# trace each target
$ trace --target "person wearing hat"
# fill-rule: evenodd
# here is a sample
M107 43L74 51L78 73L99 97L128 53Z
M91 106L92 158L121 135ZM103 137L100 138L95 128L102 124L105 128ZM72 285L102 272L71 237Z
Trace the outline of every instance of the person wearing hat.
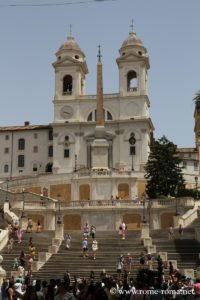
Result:
M95 240L93 240L92 244L92 248L93 258L95 261L96 257L96 252L98 249L98 242Z

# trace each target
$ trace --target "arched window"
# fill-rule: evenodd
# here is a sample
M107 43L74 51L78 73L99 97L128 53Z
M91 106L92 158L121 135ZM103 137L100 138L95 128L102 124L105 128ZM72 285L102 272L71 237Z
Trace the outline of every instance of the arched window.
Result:
M127 91L130 92L137 91L137 73L134 71L129 71L127 74Z
M90 114L88 116L87 121L96 121L97 110L95 109L94 111L90 112ZM104 117L105 121L113 120L112 114L107 110L104 110Z
M72 93L72 87L73 89L72 82L72 76L70 75L65 75L63 79L63 95L71 95Z
M53 164L52 163L48 163L45 168L45 172L51 173L52 171Z
M8 173L9 172L9 168L8 164L5 164L4 167L4 173Z
M38 170L37 163L34 163L33 166L33 172L37 172Z
M18 140L18 150L24 150L25 148L25 139L21 138Z

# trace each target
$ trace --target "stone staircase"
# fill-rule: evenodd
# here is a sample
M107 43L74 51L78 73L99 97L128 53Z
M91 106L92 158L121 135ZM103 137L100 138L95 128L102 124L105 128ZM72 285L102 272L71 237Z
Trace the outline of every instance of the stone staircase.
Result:
M155 245L157 249L157 252L168 252L168 261L172 260L176 260L178 269L195 269L199 266L200 262L199 258L200 248L200 243L195 240L195 230L192 224L192 227L184 228L182 241L179 236L178 229L174 229L174 238L171 240L168 239L168 229L156 230L151 230L150 235L152 238L153 245Z
M69 271L71 275L73 275L88 278L91 270L95 272L95 279L99 279L100 272L105 269L108 274L116 274L116 266L118 259L121 254L126 256L128 252L132 254L133 260L133 269L130 276L135 276L138 270L139 266L139 258L140 254L144 249L141 243L140 236L140 232L136 231L128 231L126 236L126 240L120 240L116 231L97 232L96 238L98 242L98 247L99 249L97 253L96 260L93 260L91 256L87 258L82 258L82 232L76 232L71 232L72 240L70 249L66 250L65 246L64 240L57 254L52 255L50 259L46 263L37 273L33 273L33 279L44 279L48 280L52 278L63 278L64 272ZM91 243L93 239L89 238L89 249L91 249ZM89 255L92 252L89 251Z
M10 272L13 270L13 266L14 258L19 258L19 256L22 249L25 253L25 255L29 255L29 238L32 237L33 239L32 238L33 243L36 248L36 261L38 258L38 253L41 252L48 252L48 246L51 245L51 241L54 235L54 231L44 231L40 233L24 233L21 244L18 244L17 237L14 237L14 245L13 249L11 253L7 253L7 247L6 247L0 251L0 255L4 256L3 257L3 260L2 267L6 270L8 278L10 276ZM25 269L27 270L27 263Z

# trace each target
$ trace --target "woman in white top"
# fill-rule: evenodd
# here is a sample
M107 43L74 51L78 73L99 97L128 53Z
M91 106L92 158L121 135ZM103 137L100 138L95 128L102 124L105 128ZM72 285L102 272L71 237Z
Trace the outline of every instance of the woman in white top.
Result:
M93 258L95 261L96 257L96 252L98 249L98 242L95 240L93 240L92 245Z

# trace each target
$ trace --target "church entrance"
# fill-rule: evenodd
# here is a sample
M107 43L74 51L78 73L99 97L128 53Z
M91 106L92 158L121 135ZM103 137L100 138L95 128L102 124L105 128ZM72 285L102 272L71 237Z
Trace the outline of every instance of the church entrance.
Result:
M165 229L170 227L172 225L173 227L173 219L174 213L163 213L160 218L160 224L161 222L160 226L161 224L161 229Z
M64 226L64 230L66 231L71 230L81 230L81 216L77 214L72 214L74 215L65 215L63 219Z
M138 214L126 214L123 216L123 220L127 226L127 229L130 230L139 230L140 228L141 220L141 216Z

